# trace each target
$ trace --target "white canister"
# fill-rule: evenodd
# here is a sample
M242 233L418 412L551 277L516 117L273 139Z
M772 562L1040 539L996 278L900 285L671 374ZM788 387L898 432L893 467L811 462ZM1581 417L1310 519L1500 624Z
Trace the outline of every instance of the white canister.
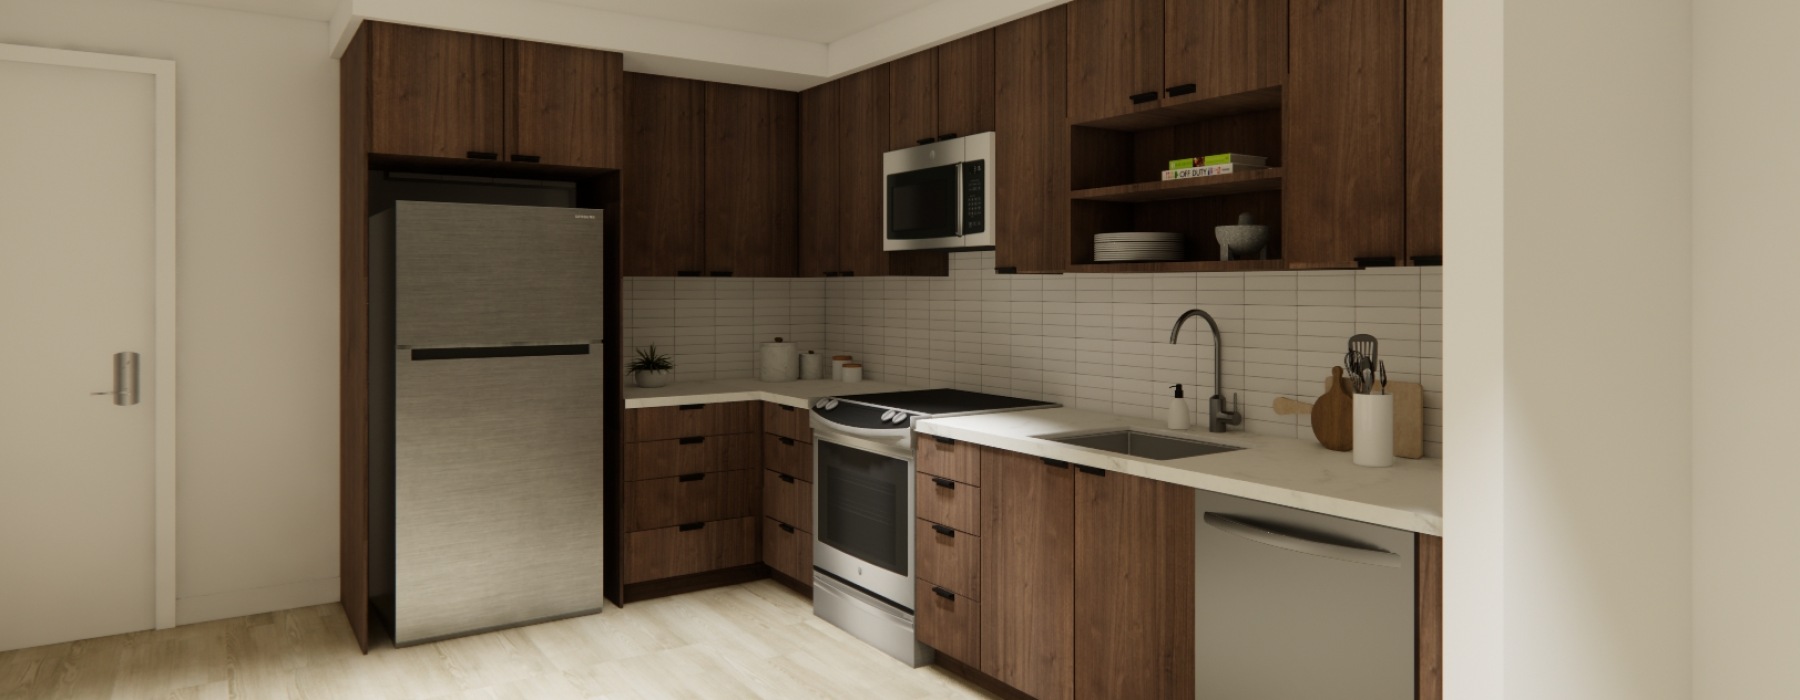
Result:
M796 343L785 342L779 336L775 341L761 344L759 378L766 382L783 382L796 380L800 377L799 351Z
M848 383L855 383L863 380L863 368L861 364L855 363L846 363L842 369L842 381Z
M800 355L800 378L804 380L814 380L821 379L823 375L824 356L820 355L813 351L808 351Z
M1388 467L1393 465L1395 458L1393 441L1394 403L1392 394L1355 394L1353 398L1353 428L1354 440L1352 452L1353 463L1367 467Z
M853 358L847 355L832 356L831 368L831 379L835 381L842 381L843 377L843 369L845 365L852 362Z

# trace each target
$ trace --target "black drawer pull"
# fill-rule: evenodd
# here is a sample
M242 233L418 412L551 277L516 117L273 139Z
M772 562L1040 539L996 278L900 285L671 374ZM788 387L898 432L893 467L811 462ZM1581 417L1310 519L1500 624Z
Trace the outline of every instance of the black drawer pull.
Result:
M514 154L510 156L510 160L514 162L527 163L539 163L541 159L539 156L533 155L528 155Z
M790 475L785 474L781 474L777 476L782 482L792 484L797 482L796 478Z
M699 473L682 474L677 478L681 482L687 482L700 481L705 479L706 473L703 472Z
M794 526L785 523L781 523L777 522L778 527L784 532L791 534L795 532Z
M1380 267L1394 267L1397 263L1396 258L1389 256L1374 256L1372 257L1357 257L1353 259L1359 268Z
M793 446L797 443L794 439L786 437L778 437L778 441L785 446Z
M933 586L932 591L935 594L947 600L954 601L956 596L953 592L938 586Z
M1078 468L1081 473L1100 476L1105 476L1107 472L1102 469L1094 467L1078 465Z
M953 490L955 490L956 482L950 479L939 477L933 477L932 480L934 484L942 488Z
M711 271L708 276L715 277L729 277L733 276L733 272L729 270L724 270L720 271Z
M996 274L1018 274L1018 268L1015 266L1002 266L995 269Z
M682 532L686 532L703 529L706 525L705 521L692 523L682 524L678 526L678 531Z
M683 405L679 405L677 409L683 411L696 410L700 410L705 408L707 404L687 404Z
M491 160L497 160L499 156L497 153L476 151L468 151L466 154L468 158L472 159Z
M1418 255L1410 257L1414 266L1443 266L1442 255Z
M1197 86L1194 82L1166 88L1166 95L1172 97L1192 94L1197 91Z
M837 274L840 276L847 277L852 277L856 275L855 271L841 271Z
M958 134L954 132L944 134L937 137L936 140L940 142L956 138Z
M702 272L695 270L683 270L676 273L678 277L697 277L702 276Z
M934 436L935 442L942 445L956 445L956 439L938 436Z
M1158 93L1154 91L1150 91L1131 95L1130 99L1133 104L1141 104L1157 100Z
M1066 468L1070 465L1066 461L1047 458L1041 458L1041 460L1045 465L1057 468Z
M931 527L936 533L947 537L954 538L956 534L956 532L953 528L939 524L932 524Z
M916 140L917 145L927 145L935 142L936 138L929 137Z
M678 439L678 444L683 445L703 444L706 438L703 436L697 436L695 437L683 437Z
M780 410L791 412L796 411L795 407L786 405L777 404Z

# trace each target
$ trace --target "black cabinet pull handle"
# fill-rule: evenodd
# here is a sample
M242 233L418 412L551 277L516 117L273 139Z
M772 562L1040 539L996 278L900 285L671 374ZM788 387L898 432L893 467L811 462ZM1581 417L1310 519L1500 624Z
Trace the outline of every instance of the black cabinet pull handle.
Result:
M466 154L468 158L472 159L491 160L497 160L499 156L497 153L476 151L468 151Z
M1081 473L1099 476L1106 476L1106 471L1099 468L1081 465L1078 465L1078 468Z
M956 482L950 479L939 477L933 477L932 480L935 485L945 489L954 490L956 485Z
M940 142L956 138L958 134L954 132L944 134L937 137L936 140Z
M933 586L932 591L935 594L947 600L954 600L956 596L953 592L938 586Z
M1047 458L1040 458L1045 465L1053 467L1066 469L1070 464L1066 461Z
M1172 97L1192 94L1197 91L1197 87L1195 83L1188 83L1167 88L1166 95Z
M702 276L702 272L695 270L683 270L676 273L678 277L695 277Z
M825 277L835 277L839 276L839 273L835 271L827 271L823 273Z
M784 532L791 534L795 532L794 526L785 523L781 523L777 522L778 527Z
M790 475L784 474L780 474L778 477L782 482L791 484L796 482L796 478Z
M1018 270L1016 266L1004 266L1002 267L996 267L995 270L996 274L1017 274Z
M916 141L917 145L927 145L935 142L937 140L932 137L928 137L920 139Z
M956 439L940 436L933 436L936 443L944 445L956 445Z
M939 524L932 524L931 527L936 533L947 537L954 538L957 532L952 528Z
M678 444L683 445L701 444L705 442L705 436L698 436L696 437L683 437L678 439Z
M685 532L703 529L707 524L703 522L682 524L678 526L678 532Z
M792 406L777 404L780 410L791 412L797 410Z
M514 162L529 163L539 163L541 159L539 156L533 155L528 155L514 154L510 156L510 160Z
M839 271L839 276L847 277L851 277L855 276L855 271Z
M706 477L706 473L702 472L700 473L695 473L683 474L678 477L679 482L688 482L701 481Z
M1442 255L1419 255L1410 257L1414 266L1443 266Z
M729 270L724 270L722 271L713 271L709 273L709 276L714 277L729 277L733 276L733 272Z
M706 404L685 404L678 406L678 410L684 411L693 410L700 410L705 408Z
M794 439L786 437L778 437L778 441L785 446L792 446L796 444L796 442Z
M1141 104L1157 100L1158 93L1154 91L1150 91L1131 95L1130 99L1133 104Z
M1397 263L1396 258L1391 256L1373 256L1369 257L1357 257L1353 259L1359 268L1377 267L1394 267Z

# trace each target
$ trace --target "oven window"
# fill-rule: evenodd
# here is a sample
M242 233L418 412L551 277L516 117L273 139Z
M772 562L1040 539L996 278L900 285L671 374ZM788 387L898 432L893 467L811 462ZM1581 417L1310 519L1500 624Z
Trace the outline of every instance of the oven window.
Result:
M821 440L818 444L818 536L822 542L862 561L904 575L908 573L907 535L911 524L908 490L911 483L910 463L906 461Z
M958 233L958 214L961 204L958 186L959 165L951 164L887 176L888 192L888 239L923 239L953 236Z

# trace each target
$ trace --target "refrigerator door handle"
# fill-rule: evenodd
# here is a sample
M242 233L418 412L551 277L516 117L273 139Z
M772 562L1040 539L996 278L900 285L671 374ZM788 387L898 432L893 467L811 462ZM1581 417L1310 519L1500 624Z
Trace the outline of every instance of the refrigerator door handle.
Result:
M425 348L411 349L410 354L413 361L501 358L516 357L536 357L586 355L591 354L591 346L587 344L558 344L554 345L531 345L471 347Z

